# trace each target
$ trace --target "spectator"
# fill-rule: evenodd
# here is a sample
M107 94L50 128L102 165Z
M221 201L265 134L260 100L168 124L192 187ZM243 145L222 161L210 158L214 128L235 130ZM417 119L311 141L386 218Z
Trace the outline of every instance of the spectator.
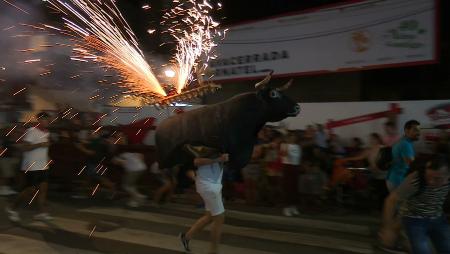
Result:
M176 177L179 172L179 166L177 166L172 169L159 169L159 162L154 162L151 166L151 171L156 177L156 178L161 185L155 192L153 196L153 206L159 207L164 198L164 202L169 202L173 196L177 183ZM194 178L195 181L195 177Z
M336 134L331 134L329 139L328 141L328 145L329 149L328 150L331 155L335 157L340 157L344 156L346 152L344 147L343 146L339 136Z
M281 197L281 193L282 169L281 158L279 153L281 144L283 140L283 135L278 131L274 130L272 136L272 140L270 144L265 145L265 166L268 183L267 189L269 201L270 205L276 205L279 201Z
M396 124L392 121L387 121L384 125L384 129L386 134L383 138L383 142L385 146L391 147L392 146L399 141L400 137L401 138L397 131Z
M368 164L368 169L370 170L372 178L371 179L371 184L373 192L378 204L379 208L381 208L387 193L385 181L386 176L386 172L381 170L377 166L377 158L379 154L380 149L384 147L382 140L379 134L375 133L370 133L370 147L361 152L360 154L354 157L344 158L344 161L356 161L367 160Z
M248 165L243 168L242 172L244 180L245 190L245 195L246 203L252 205L256 204L258 198L257 189L258 180L260 179L262 171L261 162L263 151L262 145L256 145L253 150L252 156L251 160Z
M385 246L392 246L396 240L395 218L396 206L400 204L400 214L402 218L402 223L410 242L412 254L429 254L433 253L432 247L428 244L430 239L438 253L450 253L450 228L443 212L443 205L450 189L450 183L449 179L450 175L448 158L440 156L438 156L427 162L425 166L414 172L407 177L398 188L393 191L386 200L383 219L383 223L380 233L380 238Z
M315 148L316 152L313 152L313 157L305 157L302 163L302 174L300 174L298 188L299 186L300 200L301 206L303 210L310 209L317 209L321 199L321 197L325 188L326 181L326 175L321 168L321 162L319 157L316 156L320 153L320 148Z
M392 165L388 171L386 183L389 191L391 191L398 187L403 181L407 174L410 168L410 164L414 161L415 157L415 153L413 143L419 139L420 135L420 123L415 120L411 120L406 122L404 126L404 136L393 146L392 150L393 160Z
M351 146L347 148L347 156L355 156L360 154L364 149L363 147L364 145L363 141L358 137L353 137L355 138L352 138Z
M316 125L315 140L315 144L322 149L325 150L328 148L327 138L327 134L325 132L323 125L319 124Z
M5 196L9 195L16 194L16 192L10 188L10 181L16 174L17 169L19 164L19 156L17 146L11 139L10 135L7 136L3 136L0 141L0 155L1 153L0 160L0 196Z
M287 206L283 210L283 214L289 217L294 215L298 215L299 213L295 205L297 200L298 186L298 180L300 167L301 153L301 149L298 138L297 133L292 132L287 135L286 142L281 144L280 153L283 166L283 181L284 193L285 201Z

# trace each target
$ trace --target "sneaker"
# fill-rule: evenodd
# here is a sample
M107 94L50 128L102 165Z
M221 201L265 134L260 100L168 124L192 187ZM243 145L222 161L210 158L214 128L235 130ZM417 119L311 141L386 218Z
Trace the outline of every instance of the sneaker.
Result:
M185 234L186 233L180 233L179 236L180 241L183 246L183 247L186 253L187 252L191 252L190 248L189 247L189 243L190 241L186 239Z
M141 194L137 194L138 199L142 200L140 201L145 201L148 197L145 195Z
M5 210L8 216L8 219L13 222L20 222L20 220L21 220L19 215L18 212L15 211L8 207L6 207Z
M18 193L7 186L3 186L5 187L1 187L0 190L0 196L7 196L16 194Z
M292 217L293 215L291 209L292 208L284 208L283 211L283 215L287 217Z
M291 207L291 213L294 215L300 215L300 214L297 208L295 207Z
M132 208L138 208L140 206L139 202L135 201L136 200L132 200L128 202L127 205Z
M384 251L388 253L403 254L407 254L408 252L405 248L400 245L396 245L392 247L384 246L381 244L379 244L378 247L379 248Z
M48 221L53 220L53 217L51 216L47 213L41 213L34 216L35 221L36 220L41 221Z

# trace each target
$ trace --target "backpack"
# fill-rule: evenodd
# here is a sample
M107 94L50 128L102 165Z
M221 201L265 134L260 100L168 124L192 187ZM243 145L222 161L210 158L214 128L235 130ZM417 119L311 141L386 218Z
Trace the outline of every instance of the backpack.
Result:
M391 167L393 159L392 152L392 147L390 146L386 146L388 147L384 147L379 150L376 160L376 164L379 169L383 171L387 171Z

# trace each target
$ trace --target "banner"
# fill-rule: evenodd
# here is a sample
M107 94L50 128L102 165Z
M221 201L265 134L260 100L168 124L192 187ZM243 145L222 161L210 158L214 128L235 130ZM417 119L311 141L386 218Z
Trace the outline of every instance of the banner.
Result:
M392 0L386 1L374 0L372 1L352 1L356 3L325 8L311 12L280 17L234 26L227 31L225 39L219 43L217 50L218 58L210 61L206 72L207 76L213 76L209 79L219 81L234 79L251 79L263 76L270 70L274 70L274 76L288 76L341 71L357 71L365 69L420 64L436 63L437 59L437 31L436 16L437 8L435 0Z

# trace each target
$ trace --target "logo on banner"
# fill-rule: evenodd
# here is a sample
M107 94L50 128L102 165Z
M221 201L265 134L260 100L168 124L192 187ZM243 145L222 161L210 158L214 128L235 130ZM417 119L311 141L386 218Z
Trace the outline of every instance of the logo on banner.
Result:
M421 28L420 24L418 20L407 20L401 22L398 26L392 29L387 30L384 36L385 41L385 45L390 47L403 48L415 49L425 47L424 43L419 42L418 39L426 33L426 29Z
M358 52L358 53L367 51L370 47L371 40L370 39L369 33L366 31L356 31L351 34L351 47L353 51Z
M450 103L446 104L442 104L437 106L430 109L426 112L427 115L435 126L438 127L450 128Z

